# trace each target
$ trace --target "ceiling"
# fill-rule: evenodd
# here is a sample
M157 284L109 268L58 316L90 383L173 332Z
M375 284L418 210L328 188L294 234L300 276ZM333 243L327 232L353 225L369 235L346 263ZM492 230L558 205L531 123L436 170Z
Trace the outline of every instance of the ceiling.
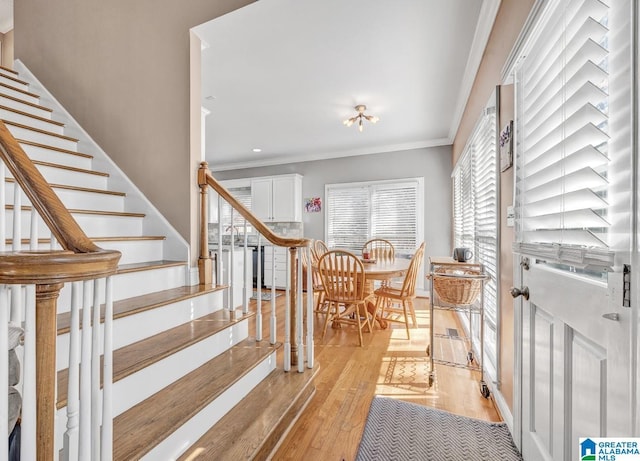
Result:
M203 42L202 59L202 105L206 112L206 157L212 170L224 170L451 144L456 132L500 2L496 0L262 0L193 29ZM381 118L376 125L366 122L362 134L355 126L345 127L341 121L356 114L356 104L367 104L367 113Z
M13 0L0 0L0 33L4 34L13 29Z

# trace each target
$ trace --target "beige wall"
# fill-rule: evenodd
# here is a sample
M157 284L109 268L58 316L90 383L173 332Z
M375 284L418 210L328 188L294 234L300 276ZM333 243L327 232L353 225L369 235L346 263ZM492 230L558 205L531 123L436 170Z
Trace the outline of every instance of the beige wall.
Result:
M501 74L507 58L533 5L536 0L502 0L487 46L453 145L453 159L454 165L462 152L469 136L489 98L497 85L501 84ZM501 236L500 259L500 284L501 302L500 311L502 323L501 328L501 343L500 372L501 393L513 413L514 336L513 323L513 301L508 291L513 283L512 245L514 238L513 228L506 227L506 207L512 205L513 191L513 167L500 175L501 194L499 208ZM501 87L500 95L501 101L500 108L499 127L504 126L508 121L513 119L513 86Z
M11 30L4 34L0 34L1 48L1 58L0 65L13 70L14 54L14 32L15 31Z
M192 210L198 187L191 180L200 159L199 138L195 146L190 131L190 49L190 28L248 4L254 0L139 0L133 1L59 0L52 2L22 0L15 3L15 57L21 59L187 240L193 239L198 209Z

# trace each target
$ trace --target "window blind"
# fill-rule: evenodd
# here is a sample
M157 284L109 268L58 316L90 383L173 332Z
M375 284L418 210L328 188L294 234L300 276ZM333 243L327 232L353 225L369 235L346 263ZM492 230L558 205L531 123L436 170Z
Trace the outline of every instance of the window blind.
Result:
M485 110L477 124L452 174L453 184L454 245L472 249L476 261L483 264L486 272L492 278L484 284L485 344L488 358L496 367L496 354L498 307L498 296L497 292L499 244L498 239L497 158L497 124L495 106L490 104ZM473 330L477 335L480 329L474 324Z
M326 240L329 247L343 248L359 253L366 241L372 238L383 238L389 240L394 246L396 254L412 254L421 242L422 230L420 219L423 200L420 194L421 188L418 178L403 180L360 183L332 184L326 186L326 197L327 231Z
M247 208L251 211L251 187L239 187L237 188L230 188L229 191L235 198ZM225 226L229 226L231 221L232 207L224 200L222 208L222 219L221 223ZM244 233L245 219L240 214L240 213L234 210L233 213L233 226L239 229L240 233ZM252 232L251 228L247 228L247 233ZM229 234L230 228L229 231L224 231Z
M580 261L593 260L612 261L612 255L607 251L610 222L608 189L609 147L609 6L600 0L560 0L532 44L517 70L519 162L516 182L519 199L518 234L523 245L535 253L554 253L559 261L566 252ZM579 250L582 254L577 258L574 253Z

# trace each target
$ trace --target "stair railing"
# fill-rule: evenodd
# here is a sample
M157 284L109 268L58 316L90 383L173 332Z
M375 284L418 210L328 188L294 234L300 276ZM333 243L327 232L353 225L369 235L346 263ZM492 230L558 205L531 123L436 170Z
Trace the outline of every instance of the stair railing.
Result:
M0 413L0 459L8 459L8 421L8 377L9 373L7 332L9 324L23 329L22 359L21 460L54 460L61 448L63 460L110 460L112 456L112 299L111 276L116 270L121 253L100 249L86 236L4 124L0 120L0 206L4 211L0 216ZM56 352L58 299L61 294L70 305L70 331L68 395L66 432L56 437L55 428L56 413ZM104 301L104 327L100 329L101 305Z
M307 260L311 260L311 240L303 238L286 238L278 235L250 211L213 177L206 162L202 162L198 171L198 184L200 188L200 252L198 264L200 285L210 285L214 283L214 263L210 253L215 253L216 262L215 273L215 283L227 285L225 297L227 309L234 313L240 305L244 314L248 313L249 293L253 293L252 274L245 273L252 250L249 246L248 226L256 231L252 233L253 245L257 247L258 281L256 288L256 340L262 340L263 321L262 316L262 287L260 282L263 271L261 253L263 243L267 244L264 251L270 251L272 255L270 289L269 342L276 345L277 339L276 292L275 247L287 247L286 268L287 278L284 291L286 309L284 321L284 369L288 371L295 366L302 373L306 367L313 368L313 295L303 297L303 289L302 252L306 252ZM218 196L218 210L216 246L214 251L209 250L209 190L216 192ZM242 282L242 303L235 299L234 291L236 247L242 250L243 266L245 272L242 277L238 277ZM238 213L244 221L240 227L245 229L242 238L235 235L236 219ZM230 220L224 223L221 212L225 203L231 207ZM311 286L311 271L308 270L306 286ZM223 233L228 230L230 235L227 241L223 240ZM224 248L228 248L229 256L224 258ZM307 321L306 326L302 323L305 316Z

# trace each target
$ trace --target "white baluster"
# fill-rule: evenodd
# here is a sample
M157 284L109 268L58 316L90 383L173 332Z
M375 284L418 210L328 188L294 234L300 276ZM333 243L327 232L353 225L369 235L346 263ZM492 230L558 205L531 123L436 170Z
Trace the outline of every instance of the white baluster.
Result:
M222 237L223 229L222 218L223 202L222 197L218 194L218 242L216 264L216 284L219 285L223 283L222 278Z
M21 247L21 239L22 235L21 222L20 216L22 203L22 195L21 190L19 185L16 180L14 184L13 211L13 218L12 241L12 251L20 251Z
M34 206L32 206L30 216L30 250L37 250L38 246L38 214Z
M276 246L272 246L272 274L271 295L270 306L271 304L270 325L270 344L275 344L276 342L276 282L275 278L276 274L276 258L275 254L276 250Z
M0 459L8 455L8 366L8 336L9 314L9 306L7 300L7 291L5 285L0 285L0 328L2 328L2 333L0 336L0 416L0 448Z
M235 310L234 287L235 251L234 250L234 210L235 209L231 208L230 215L231 220L229 225L231 238L230 240L229 259L229 266L227 270L228 276L228 293L229 304L228 309L231 311Z
M28 285L26 288L24 331L23 366L22 414L21 431L21 458L27 460L31 460L36 458L36 424L37 419L36 400L36 311L36 285Z
M91 294L92 281L84 281L83 286L82 323L81 361L80 368L80 398L79 457L82 461L91 459L91 303L92 299Z
M290 260L287 256L285 265L287 277L285 294L284 325L284 370L288 372L291 370L291 335L290 333L291 323L290 308L289 310L291 292L290 281L291 275Z
M0 251L5 251L6 247L6 232L7 228L6 209L7 202L6 197L6 189L5 191L6 183L5 179L6 171L6 167L4 162L0 161L0 209L2 212L0 218Z
M248 241L247 224L246 218L244 221L244 262L243 266L244 270L244 284L242 305L243 307L243 313L246 314L249 312L248 302L250 290L252 290L252 273L248 271L249 263Z
M262 282L261 284L262 276L262 260L261 255L262 251L261 242L261 234L258 234L257 246L257 263L258 267L257 269L256 306L256 340L259 341L263 340L262 333Z
M304 372L304 344L303 317L303 305L302 267L301 260L300 249L298 246L297 253L298 258L297 271L297 285L296 316L297 325L296 330L298 350L297 348L298 372Z
M301 251L306 251L306 260L308 261L306 278L307 282L307 325L307 367L311 369L314 365L314 352L313 329L313 322L314 318L313 311L313 305L314 301L313 299L314 293L312 275L312 263L311 248L309 246Z
M91 360L91 451L93 460L99 460L100 452L101 401L100 369L101 365L100 360L100 347L101 343L100 326L100 279L93 280L93 310Z
M112 457L113 433L112 396L113 370L113 296L112 277L106 278L105 295L104 331L103 335L104 339L104 361L103 378L102 441L101 445L102 449L101 458L102 461L110 461Z
M10 320L15 323L19 325L22 323L23 315L23 287L20 285L11 285L10 289L11 295L11 305Z
M73 461L79 459L79 416L80 400L79 395L80 339L80 306L82 291L82 282L74 282L71 284L72 292L71 296L70 319L69 344L69 358L67 400L67 429L64 436L64 448L66 460Z

